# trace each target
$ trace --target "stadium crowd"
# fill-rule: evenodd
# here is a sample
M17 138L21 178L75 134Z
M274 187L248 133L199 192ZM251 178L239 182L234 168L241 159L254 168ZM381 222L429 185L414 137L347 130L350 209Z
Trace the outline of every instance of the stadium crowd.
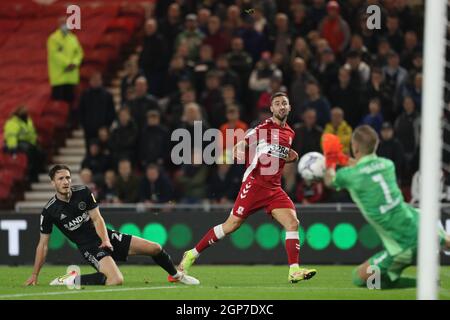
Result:
M145 202L158 203L172 201L184 203L197 203L208 200L214 203L231 203L237 194L244 169L241 165L225 163L212 166L201 164L174 165L170 160L171 131L183 127L193 134L194 121L202 121L203 128L231 129L240 128L246 130L269 116L270 97L272 92L283 91L289 94L292 110L288 122L297 134L292 147L301 155L311 151L321 151L320 142L323 133L333 133L339 136L348 154L352 130L360 124L370 124L380 135L381 141L378 154L395 161L402 190L408 195L412 177L418 168L419 143L422 84L422 48L423 10L410 6L406 0L334 1L317 0L253 1L211 1L158 1L153 17L145 22L143 39L137 55L132 55L126 63L126 73L121 82L121 108L116 112L111 95L102 85L102 74L96 73L90 78L90 87L82 93L79 106L80 123L85 133L87 154L82 164L81 180L93 188L101 202L128 203ZM350 201L345 193L330 192L320 183L309 184L301 180L296 171L296 164L285 166L283 181L285 189L298 203ZM381 29L368 29L366 7L372 3L381 6Z

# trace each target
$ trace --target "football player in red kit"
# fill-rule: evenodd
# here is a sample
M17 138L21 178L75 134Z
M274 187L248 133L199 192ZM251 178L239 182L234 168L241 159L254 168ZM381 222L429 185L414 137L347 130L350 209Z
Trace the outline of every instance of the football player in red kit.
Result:
M246 219L257 210L264 208L267 214L280 223L286 231L285 245L288 258L289 270L288 281L292 283L309 279L316 274L317 270L300 268L299 263L299 225L294 204L281 186L281 176L285 163L297 161L298 154L290 148L295 134L286 122L289 113L291 109L287 95L279 91L272 96L270 109L273 114L271 118L266 120L246 134L245 139L235 145L233 149L233 156L240 161L247 160L247 168L243 177L241 188L229 217L225 222L210 229L194 248L185 252L178 268L188 273L190 267L204 250L239 228Z

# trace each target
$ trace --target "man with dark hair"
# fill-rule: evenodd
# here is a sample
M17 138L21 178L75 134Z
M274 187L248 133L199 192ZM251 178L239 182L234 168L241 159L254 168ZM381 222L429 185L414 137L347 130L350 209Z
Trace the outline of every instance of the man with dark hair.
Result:
M110 128L116 117L116 113L112 94L104 87L101 73L95 72L90 78L90 87L83 92L80 98L79 109L80 124L83 128L86 146L87 147L92 139L97 138L99 128L104 126Z
M289 265L288 282L295 283L312 278L316 273L316 269L308 269L299 267L299 222L294 204L281 186L281 177L283 169L286 163L297 161L298 155L291 147L294 136L294 132L286 122L291 108L287 95L283 92L275 92L271 98L271 107L272 117L266 120L247 133L244 139L237 143L233 149L233 155L239 161L245 161L248 165L243 177L240 190L230 214L226 221L209 230L194 248L185 252L179 266L180 270L187 272L203 251L229 234L237 230L251 215L263 208L267 214L281 224L286 231L286 237L285 244Z
M363 125L355 129L351 143L354 159L350 159L342 153L342 147L338 137L330 134L324 136L322 141L327 169L324 180L326 185L338 189L347 189L363 215L380 236L384 249L356 268L353 273L353 283L358 286L365 286L372 273L368 267L375 266L381 271L381 288L393 286L399 280L403 270L414 263L417 253L418 211L405 202L397 183L394 164L391 160L379 157L375 153L379 142L378 135L369 125ZM450 248L450 236L440 230L439 238L442 248ZM336 171L336 165L347 166Z
M49 172L52 184L55 189L56 193L46 205L41 214L40 225L41 236L36 251L36 256L32 275L24 284L29 285L36 285L38 281L38 276L46 258L50 236L54 225L70 240L75 243L86 261L98 271L94 274L80 275L73 271L65 276L59 277L52 281L49 285L121 285L124 279L115 261L126 261L129 255L138 255L149 256L168 273L175 281L190 285L200 284L198 280L176 269L169 255L159 244L134 236L107 229L103 218L100 213L95 197L85 185L71 186L71 169L65 165L55 165Z

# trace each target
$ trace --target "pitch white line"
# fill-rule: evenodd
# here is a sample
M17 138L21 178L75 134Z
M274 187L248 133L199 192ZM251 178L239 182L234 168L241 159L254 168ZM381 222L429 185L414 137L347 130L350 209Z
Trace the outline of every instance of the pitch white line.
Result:
M112 292L135 291L157 290L166 289L182 289L187 287L166 287L168 286L162 287L148 287L126 288L107 289L91 290L76 290L76 289L69 291L47 292L36 293L16 294L4 295L0 295L0 299L11 298L16 298L36 296L42 296L65 295L69 294L88 293L105 293Z

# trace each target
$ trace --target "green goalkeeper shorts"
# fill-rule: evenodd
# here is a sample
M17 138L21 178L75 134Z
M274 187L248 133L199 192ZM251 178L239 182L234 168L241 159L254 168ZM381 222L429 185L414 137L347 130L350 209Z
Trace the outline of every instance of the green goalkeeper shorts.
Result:
M404 269L414 264L416 260L417 254L417 247L412 247L407 249L406 249L398 254L392 256L385 250L377 253L369 259L370 265L377 266L380 270L381 275L381 279L387 282L393 282L397 281L400 277Z

